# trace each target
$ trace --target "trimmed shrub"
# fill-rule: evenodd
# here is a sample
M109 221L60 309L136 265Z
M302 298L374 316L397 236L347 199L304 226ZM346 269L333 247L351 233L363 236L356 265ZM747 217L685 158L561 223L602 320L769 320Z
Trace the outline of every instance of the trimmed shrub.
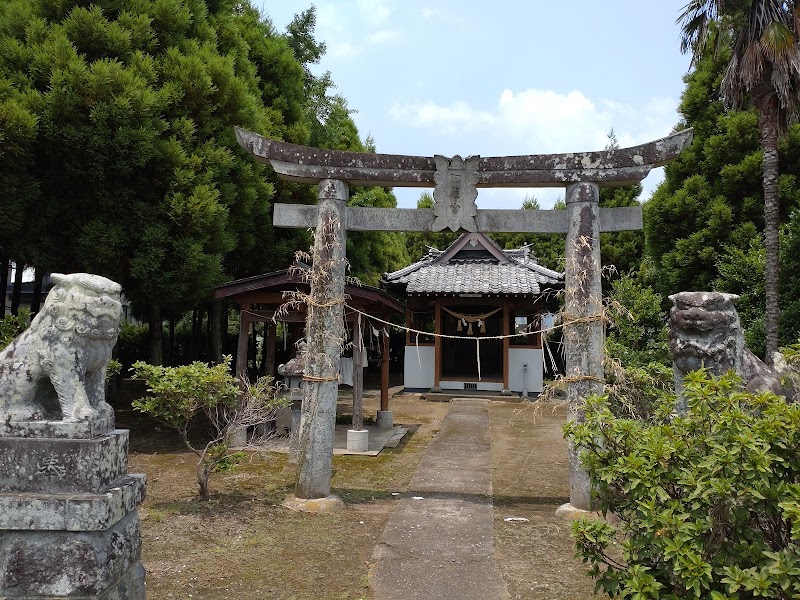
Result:
M700 370L687 376L684 391L689 409L685 416L672 415L675 397L662 397L650 422L615 417L605 396L588 399L584 423L566 425L566 436L580 448L595 489L598 510L618 516L617 526L604 521L581 520L573 524L578 553L590 566L590 575L597 579L597 589L613 597L642 599L710 598L714 600L761 598L800 598L800 406L768 393L752 394L743 391L741 380L732 373L718 378Z

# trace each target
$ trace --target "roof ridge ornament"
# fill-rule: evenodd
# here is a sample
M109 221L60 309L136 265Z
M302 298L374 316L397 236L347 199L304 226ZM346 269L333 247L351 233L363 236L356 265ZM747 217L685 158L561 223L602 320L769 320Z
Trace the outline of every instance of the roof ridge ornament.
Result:
M476 202L478 194L476 186L480 179L477 169L480 159L477 155L470 156L464 159L458 154L449 159L441 155L435 155L434 160L436 167L434 178L435 187L433 195L435 221L431 226L431 230L437 232L447 228L454 232L461 230L472 232L477 231L475 217L478 213Z

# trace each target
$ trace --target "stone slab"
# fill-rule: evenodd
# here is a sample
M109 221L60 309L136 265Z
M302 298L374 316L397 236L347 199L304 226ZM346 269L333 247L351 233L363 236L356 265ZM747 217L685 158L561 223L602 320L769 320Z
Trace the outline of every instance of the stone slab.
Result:
M692 142L692 129L686 129L663 138L633 147L589 152L491 157L477 157L478 187L557 187L580 181L601 182L612 185L627 185L642 180L653 167L660 166L673 159ZM279 176L286 180L313 184L325 179L345 180L351 185L367 185L429 187L434 185L437 170L434 157L410 156L320 149L273 140L249 131L235 128L238 143L260 162L270 164Z
M12 492L81 493L86 492L101 493L127 474L128 430L114 430L111 434L91 439L56 439L0 437L0 492Z
M394 560L399 558L422 557L449 559L468 557L490 559L493 554L493 511L491 499L479 497L468 498L428 494L424 496L413 495L397 501L393 514L384 530L381 540L373 552L373 558ZM408 523L415 523L415 527L409 527Z
M410 483L410 490L421 492L440 492L492 496L489 438L487 400L458 398L452 401L452 407L443 423L440 431L429 446L425 459L421 461Z
M39 421L15 421L8 419L0 422L0 437L29 438L80 439L90 439L109 434L116 428L113 413L108 416L74 422L54 421L43 420Z
M468 558L453 559L445 566L437 559L400 558L380 562L370 576L370 582L378 600L428 600L437 599L470 600L505 600L510 597L495 563L480 559L472 560Z
M400 444L407 433L407 428L397 427L392 429L394 432L391 438L388 439L384 445L385 448L396 448Z
M76 533L48 531L0 531L0 597L9 600L20 598L30 599L82 598L88 600L144 600L144 570L140 562L141 550L140 522L137 512L133 511L109 529L103 531Z
M547 234L552 233L566 233L568 226L566 210L494 210L478 210L475 220L478 230L482 232L518 232ZM345 211L345 228L350 231L430 231L435 219L434 210L429 208L414 209L386 208L347 207ZM600 209L600 232L614 232L642 229L642 210L640 206ZM274 208L273 224L278 227L297 228L307 228L316 223L316 206L277 203Z
M145 499L146 476L142 474L131 474L116 486L100 494L84 493L65 493L57 494L35 493L0 493L0 530L34 531L101 531L109 528L122 519L139 505Z
M489 468L488 399L454 399L440 431L425 451L410 485L410 493L398 501L373 553L376 562L370 573L370 580L377 600L427 600L433 598L456 598L490 600L505 599L509 597L494 558L491 472Z
M371 426L364 426L369 432L369 444L367 452L351 452L346 449L346 432L350 425L339 425L335 427L333 455L340 455L377 456L385 448L396 448L409 431L406 427L396 426L390 429ZM273 452L286 453L290 452L289 438L285 437L267 439L264 444L264 448Z
M347 449L347 435L346 431L348 426L338 426L334 433L334 444L333 455L352 455L377 456L385 447L389 447L388 443L399 436L394 448L406 434L408 430L404 427L380 428L373 426L365 426L364 429L369 431L368 449L363 452L355 452Z

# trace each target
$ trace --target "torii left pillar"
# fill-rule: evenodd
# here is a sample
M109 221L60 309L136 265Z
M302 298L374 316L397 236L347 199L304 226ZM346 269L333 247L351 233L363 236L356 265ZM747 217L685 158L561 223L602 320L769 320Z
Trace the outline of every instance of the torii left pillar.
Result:
M341 349L344 338L345 232L343 223L344 211L349 192L348 184L341 180L327 179L319 182L319 199L310 278L311 297L308 303L305 345L305 367L302 410L299 435L300 446L294 496L302 500L330 498L331 491L332 462L338 388L338 377ZM331 505L341 504L333 497Z

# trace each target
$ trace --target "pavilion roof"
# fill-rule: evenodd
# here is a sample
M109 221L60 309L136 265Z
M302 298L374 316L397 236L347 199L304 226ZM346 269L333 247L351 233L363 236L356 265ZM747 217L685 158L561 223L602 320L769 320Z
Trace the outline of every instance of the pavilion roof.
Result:
M421 260L395 272L383 274L381 286L403 290L408 295L426 294L537 295L548 289L562 288L564 284L564 274L545 268L537 263L527 247L505 250L499 247L491 238L481 233L465 233L445 250L430 248L426 256Z
M282 297L284 292L298 290L308 293L310 286L298 270L290 268L233 281L217 286L214 291L214 298L228 298L236 302L258 304L277 307L285 301ZM345 287L345 293L351 305L362 307L372 307L371 313L387 314L404 312L404 307L391 296L381 289L371 286L348 283Z

